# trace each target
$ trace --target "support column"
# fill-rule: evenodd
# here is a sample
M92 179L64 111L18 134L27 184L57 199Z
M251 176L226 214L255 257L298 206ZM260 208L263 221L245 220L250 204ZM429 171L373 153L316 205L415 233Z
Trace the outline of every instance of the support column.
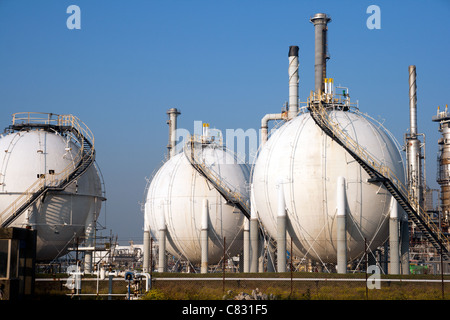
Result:
M391 201L390 209L389 230L389 239L390 255L389 253L390 259L390 274L396 275L400 274L400 265L399 242L399 228L398 209L398 205L396 200L392 196Z
M93 250L90 248L94 246L94 236L96 225L95 217L96 217L95 209L90 209L89 212L87 220L85 227L86 232L85 230L86 239L85 246L89 249L85 251L84 262L84 269L85 273L90 274L93 270L92 271L93 257ZM98 201L96 197L95 202ZM96 208L96 206L93 207Z
M243 255L244 260L243 263L243 272L250 272L250 231L249 220L245 219L244 223L243 242L244 242Z
M150 243L150 232L148 229L147 223L146 222L144 227L143 244L143 272L146 273L150 272L151 267L149 261L150 263L150 252L151 248Z
M404 214L400 220L400 230L401 234L400 239L401 243L400 244L400 256L401 270L402 274L407 275L410 273L409 264L409 226L408 219L406 214Z
M208 200L203 198L202 224L201 227L201 273L207 273L208 271L208 239L209 213Z
M166 251L166 237L167 229L165 221L164 209L161 216L160 216L159 237L159 255L158 268L158 272L166 272L167 270L165 251Z
M259 228L256 210L253 203L254 203L253 190L253 185L251 191L251 206L250 229L250 247L251 251L250 272L254 273L258 272L259 246Z
M278 204L277 227L277 272L286 272L286 263L287 259L286 254L286 219L287 221L286 211L284 191L283 183L279 181L278 188Z
M337 186L337 272L343 274L347 273L347 247L346 224L346 200L345 181L345 177L338 177Z
M266 271L269 272L276 272L275 259L275 253L276 249L274 244L273 243L273 242L268 239L267 242L267 262Z

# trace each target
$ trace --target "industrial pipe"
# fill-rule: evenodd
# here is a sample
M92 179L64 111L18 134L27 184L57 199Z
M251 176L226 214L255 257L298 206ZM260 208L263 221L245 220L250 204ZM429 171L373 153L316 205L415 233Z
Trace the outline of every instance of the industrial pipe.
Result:
M309 20L314 24L315 30L315 92L319 95L324 92L324 80L326 77L326 60L329 58L327 54L327 24L331 21L330 17L323 13L317 13Z
M419 206L423 205L422 165L422 159L421 144L418 138L417 125L417 111L416 78L416 68L413 64L408 67L409 73L409 86L410 130L410 134L407 138L407 145L406 149L407 153L407 164L408 190L416 199Z
M175 150L176 142L177 118L178 115L181 114L176 108L172 108L167 111L169 118L170 119L166 122L169 126L169 143L167 147L168 149L168 158L170 158L176 154L176 148Z
M282 120L284 119L284 115L282 113L279 113L275 114L267 114L262 118L261 123L261 145L263 145L267 142L268 136L268 122L271 120Z
M410 132L411 136L413 136L417 135L417 96L416 91L417 93L416 87L417 89L416 82L416 69L415 65L410 65L408 69L409 71L409 94L410 116Z
M296 117L298 113L298 101L299 95L298 91L299 77L298 68L299 70L299 61L298 57L299 47L297 46L290 46L289 51L289 66L288 70L289 76L289 100L288 119L292 119Z

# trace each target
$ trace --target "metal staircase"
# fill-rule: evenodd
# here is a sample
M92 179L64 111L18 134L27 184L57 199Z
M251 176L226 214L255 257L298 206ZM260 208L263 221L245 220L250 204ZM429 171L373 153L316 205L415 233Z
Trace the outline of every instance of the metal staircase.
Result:
M308 108L312 117L315 122L322 130L326 134L345 149L361 166L367 172L370 177L369 182L376 183L382 183L385 187L397 201L431 244L440 252L447 261L450 257L449 252L450 248L450 244L449 240L432 220L422 207L420 207L415 197L412 196L403 184L388 167L373 157L344 131L338 124L328 117L328 113L321 99L317 99L312 94L308 100Z
M250 220L250 210L249 199L237 191L231 186L216 172L210 167L206 165L202 156L203 148L209 144L196 136L190 136L184 147L184 152L188 160L195 169L212 184L217 191L230 203L234 205Z
M61 115L38 113L17 113L13 115L13 123L5 130L11 132L34 129L38 129L57 132L63 136L67 137L79 146L79 151L75 156L72 163L59 173L40 175L38 179L0 214L0 223L1 227L8 227L33 204L44 196L50 191L62 191L86 172L95 160L94 138L88 127L73 115Z

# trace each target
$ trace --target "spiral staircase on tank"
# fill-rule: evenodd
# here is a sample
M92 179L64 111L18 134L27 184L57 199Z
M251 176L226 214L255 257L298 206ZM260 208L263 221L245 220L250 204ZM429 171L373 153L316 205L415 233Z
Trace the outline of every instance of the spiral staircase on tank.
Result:
M95 160L94 138L92 133L88 127L76 117L72 115L57 115L55 114L26 112L14 114L12 124L4 131L11 132L37 129L56 132L68 138L79 145L79 151L75 156L71 164L67 166L63 171L50 174L43 174L8 206L4 211L0 213L0 227L8 227L30 207L34 203L45 196L50 191L62 191L86 172Z
M312 118L322 131L345 149L361 166L366 171L370 177L369 182L376 183L382 183L385 187L397 201L427 239L437 251L442 253L444 259L449 260L450 243L448 238L432 220L431 218L419 204L415 198L395 175L390 168L386 166L373 157L353 139L334 121L329 117L326 108L328 104L326 95L318 96L313 92L308 99L307 104Z
M204 138L194 135L189 137L183 149L186 157L194 168L201 176L205 177L224 198L230 203L234 205L244 214L247 219L250 219L250 211L249 200L232 186L225 181L220 175L209 166L206 165L202 156L203 150L204 147L211 143L204 139Z

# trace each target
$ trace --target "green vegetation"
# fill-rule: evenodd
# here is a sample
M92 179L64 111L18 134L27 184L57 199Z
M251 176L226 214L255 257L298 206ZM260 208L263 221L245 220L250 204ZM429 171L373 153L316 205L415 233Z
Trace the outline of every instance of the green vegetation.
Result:
M281 300L433 300L450 299L450 283L441 284L441 276L421 274L404 276L382 275L379 289L367 289L365 274L348 274L308 273L296 272L292 274L288 273L257 273L253 274L227 273L224 281L222 273L204 274L153 273L151 290L140 297L145 300L217 300L241 298L247 293L247 299L256 288L267 298ZM64 281L37 281L35 287L36 299L44 297L48 299L62 297L70 298L70 290L63 285ZM108 281L104 280L98 283L93 279L82 283L82 293L95 293L106 294L108 290ZM127 294L127 283L123 280L115 280L113 284L113 294ZM433 280L433 282L408 282L407 279L422 280ZM98 296L90 299L105 299L107 298ZM189 278L186 280L177 280L173 278ZM113 299L124 299L124 295ZM445 280L450 280L450 276L445 276ZM308 279L299 281L298 277Z

